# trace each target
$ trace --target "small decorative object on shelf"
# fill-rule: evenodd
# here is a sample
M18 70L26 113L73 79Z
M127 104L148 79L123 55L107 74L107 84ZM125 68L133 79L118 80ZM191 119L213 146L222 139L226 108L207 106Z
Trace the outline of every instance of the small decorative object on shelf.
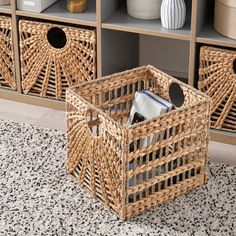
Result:
M68 11L72 12L73 13L80 13L85 11L87 7L87 0L67 0L67 7Z
M156 19L160 18L160 9L162 0L127 0L127 6L128 14L132 16L133 17L143 19Z
M161 19L162 25L164 28L171 29L179 29L183 27L185 23L186 19L186 6L184 0L163 0L161 7Z
M0 88L6 88L16 90L16 83L14 65L13 53L12 34L12 21L10 17L2 16L0 16L0 33L1 37L0 42L0 55L1 53L0 60Z
M67 166L68 172L74 175L81 186L85 188L95 197L103 202L105 207L109 209L122 219L129 219L176 197L186 192L202 185L207 181L206 167L208 158L209 125L210 99L204 94L151 66L145 66L118 73L96 80L79 84L67 90L66 96L67 116L68 157ZM156 116L150 120L146 120L141 116L136 116L134 120L139 119L139 123L127 126L136 92L144 90L150 95L154 93L166 100L172 102L171 90L177 86L181 88L184 98L183 104L171 111L169 106L167 113Z
M17 7L19 10L26 11L34 12L39 13L41 12L57 1L57 0L25 0L17 0Z
M199 89L212 98L211 109L211 127L215 129L225 130L233 132L236 132L236 66L236 51L232 50L227 50L223 49L204 46L201 48L200 55L199 81L198 86Z
M225 36L234 39L236 39L236 0L216 0L215 3L215 15L214 24L216 31Z
M9 5L11 1L9 0L0 0L0 6L3 5Z

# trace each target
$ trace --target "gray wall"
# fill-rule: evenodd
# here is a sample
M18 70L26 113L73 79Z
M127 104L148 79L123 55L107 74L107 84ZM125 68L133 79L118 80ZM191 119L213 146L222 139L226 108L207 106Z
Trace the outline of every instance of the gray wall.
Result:
M189 42L184 41L180 40L175 40L171 39L152 36L140 35L139 48L139 53L140 65L151 64L164 71L174 76L179 77L188 78L189 53Z

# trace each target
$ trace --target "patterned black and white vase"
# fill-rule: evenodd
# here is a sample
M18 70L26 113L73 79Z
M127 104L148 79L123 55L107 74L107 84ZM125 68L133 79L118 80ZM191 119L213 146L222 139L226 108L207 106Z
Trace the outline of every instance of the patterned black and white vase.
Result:
M186 19L186 8L185 1L183 0L163 0L161 7L161 19L162 25L164 28L171 29L179 29L183 27L185 23Z

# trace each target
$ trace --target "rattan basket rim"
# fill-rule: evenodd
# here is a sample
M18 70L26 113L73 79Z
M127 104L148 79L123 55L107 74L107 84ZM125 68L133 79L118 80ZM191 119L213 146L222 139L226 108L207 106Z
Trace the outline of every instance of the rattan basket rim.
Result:
M233 50L217 47L207 46L202 46L201 49L202 50L210 49L208 50L212 51L214 50L219 51L227 53L234 54L236 55L236 52L231 51Z
M146 65L148 66L143 66L128 70L110 75L103 77L97 79L97 80L86 82L84 82L67 89L66 93L71 93L82 101L88 106L99 114L106 118L107 119L111 122L115 124L122 130L126 132L140 126L145 126L148 124L163 118L168 117L174 115L179 112L193 108L206 102L211 102L211 101L210 97L209 97L200 91L184 83L165 73L150 65ZM176 109L157 117L134 124L128 127L122 125L118 122L117 122L107 114L97 107L89 102L73 90L77 88L79 88L84 85L93 84L98 82L102 82L106 80L110 80L115 77L119 76L135 71L143 70L145 69L153 69L156 71L161 73L169 78L170 78L175 82L184 86L192 90L203 97L204 99L195 103L191 105L181 107Z
M209 102L209 100L208 100L200 101L192 105L188 106L181 107L176 109L169 112L156 117L154 117L148 120L145 120L141 122L131 125L129 127L121 125L121 124L112 118L107 114L100 109L98 108L94 105L90 103L85 99L84 98L73 91L69 89L68 88L66 93L70 92L71 93L75 96L76 96L84 103L93 110L97 112L98 112L98 114L104 117L111 122L117 125L121 130L126 131L134 129L137 127L145 126L149 124L150 123L155 122L160 119L170 117L168 116L172 116L179 112L188 110L189 109L206 102L207 101Z
M67 93L72 93L73 95L77 97L84 103L89 107L100 115L101 115L107 119L111 122L116 124L120 129L125 130L125 127L120 124L117 122L104 112L103 111L92 104L90 103L85 99L81 96L76 93L72 90L71 89L67 89L66 92L66 96L67 98Z
M2 19L6 18L4 19L10 20L12 18L10 16L0 15L1 20Z
M5 21L5 25L6 23L9 24L10 30L12 28L11 25L11 17L9 16L0 16L0 22L1 20L0 24L3 25L4 24L3 21Z
M29 20L21 19L20 21L19 19L19 24L26 23L34 24L38 26L38 25L46 27L44 26L50 26L60 28L67 28L68 26L62 23L63 24L59 24L48 22L41 22L34 19L33 20ZM83 28L78 25L78 27L73 26L69 26L70 29L74 29L86 32L87 31L94 32L96 31L95 27L94 29L92 28L88 28L90 29Z
M93 84L102 82L106 80L111 80L116 77L124 75L128 73L129 73L137 71L146 70L150 69L160 73L168 78L170 78L175 82L195 92L199 95L206 99L210 100L210 98L202 92L191 86L173 77L151 65L145 65L139 67L127 70L102 77L96 79L96 80L80 83L71 87L66 90L68 90L72 91L72 90L76 89L80 90L81 87L85 85Z

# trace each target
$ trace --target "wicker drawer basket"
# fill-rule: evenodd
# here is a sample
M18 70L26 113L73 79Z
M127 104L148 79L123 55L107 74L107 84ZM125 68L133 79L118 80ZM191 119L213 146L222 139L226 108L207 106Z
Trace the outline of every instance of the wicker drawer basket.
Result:
M32 94L38 96L63 100L65 99L65 92L67 88L79 83L92 80L96 78L96 37L95 30L91 30L51 24L25 20L19 21L20 41L21 64L22 74L22 87L25 94Z
M222 49L218 48L208 47L205 46L201 48L200 55L199 84L198 85L199 89L212 98L211 113L211 126L212 128L236 132L236 51Z
M13 54L12 33L12 25L11 18L9 17L4 16L0 16L0 36L1 34L0 43L0 87L16 90L16 84L15 73L14 64Z
M68 138L68 160L67 164L68 172L74 175L82 186L88 189L92 194L103 202L105 206L110 209L122 219L127 219L135 216L161 203L173 198L205 183L207 175L205 169L208 158L208 130L210 123L210 99L202 93L182 83L151 66L146 66L112 75L89 83L84 83L67 90L66 102L67 106ZM136 91L145 88L157 93L169 100L169 86L172 82L180 84L185 96L184 106L154 119L134 125L129 128L125 126L128 118L134 97ZM154 142L149 143L153 137L157 137ZM141 146L145 139L147 145Z

